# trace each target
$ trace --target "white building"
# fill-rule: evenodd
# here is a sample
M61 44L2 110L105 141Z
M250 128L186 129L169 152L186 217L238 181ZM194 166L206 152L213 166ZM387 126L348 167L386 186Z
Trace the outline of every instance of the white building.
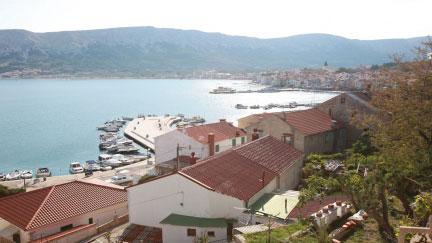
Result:
M52 186L27 192L5 197L0 199L0 242L78 242L96 234L99 227L105 224L113 221L118 222L125 218L122 222L127 221L127 191L114 185L112 186L90 183L82 181L71 182Z
M265 194L280 190L293 189L297 186L304 156L302 152L272 137L268 136L222 153L217 154L174 173L168 174L142 184L127 188L128 196L130 223L145 226L158 228L162 230L163 243L174 243L191 242L207 234L210 241L225 241L231 239L232 229L243 215L242 208L247 208Z
M156 137L155 138L155 162L156 164L172 160L177 157L177 145L181 146L180 147L179 155L184 155L189 156L193 153L197 159L203 159L216 153L222 152L239 145L246 143L246 134L244 131L221 119L220 122L189 127L182 129L177 129Z

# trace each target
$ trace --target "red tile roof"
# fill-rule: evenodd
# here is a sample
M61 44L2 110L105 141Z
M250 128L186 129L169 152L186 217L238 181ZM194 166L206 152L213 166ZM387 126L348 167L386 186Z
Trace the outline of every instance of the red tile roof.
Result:
M222 122L201 125L185 128L185 133L199 142L204 144L208 144L208 134L212 132L215 136L215 142L216 142L236 137L236 134L239 134L239 136L246 136L246 132L239 128L234 126L230 123L224 121L220 121Z
M312 108L310 109L302 110L286 112L265 113L259 114L254 114L247 117L250 118L256 118L256 122L263 119L267 119L271 117L276 116L283 120L295 129L306 135L311 135L333 130L334 129L339 127L343 124L333 120L327 113L323 112L316 108Z
M239 147L235 149L236 152L244 157L262 165L276 173L282 173L284 169L286 169L303 156L303 152L294 148L294 147L288 144L282 142L271 136L267 136L262 139L259 139L252 143L250 143L246 146Z
M60 221L69 218L91 212L103 208L127 201L127 192L122 189L80 181L75 181L67 183L61 184L28 192L5 197L0 199L0 217L24 230L29 230Z
M270 136L267 136L237 148L231 149L201 161L192 166L182 169L179 173L217 192L224 194L243 200L248 200L253 196L272 180L276 175L289 166L303 155L300 151L296 150L289 145L285 144ZM261 181L264 172L264 185Z
M306 218L310 216L312 214L318 211L325 206L326 206L331 203L333 203L337 201L345 201L349 200L349 197L345 195L333 195L331 196L327 196L322 199L318 199L307 202L304 206L300 207L295 207L290 213L287 217L287 219L295 219L300 217L302 218Z

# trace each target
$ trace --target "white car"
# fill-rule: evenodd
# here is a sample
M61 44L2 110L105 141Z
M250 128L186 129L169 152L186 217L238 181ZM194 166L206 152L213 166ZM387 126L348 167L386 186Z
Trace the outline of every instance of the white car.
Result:
M106 182L111 183L118 185L125 184L129 183L133 181L133 179L130 175L118 174L116 175L115 175L110 179L106 180Z
M84 169L79 162L71 162L70 165L69 170L71 174L83 173L84 171Z

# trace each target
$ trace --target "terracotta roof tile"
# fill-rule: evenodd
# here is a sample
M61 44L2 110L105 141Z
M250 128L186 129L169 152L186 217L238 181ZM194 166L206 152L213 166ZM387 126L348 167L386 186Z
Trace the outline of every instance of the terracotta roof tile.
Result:
M316 108L310 109L297 111L276 113L278 116L289 124L302 133L308 135L316 134L332 130L339 126L340 124L333 120L331 118L328 114L323 112Z
M127 201L127 192L122 189L79 181L74 181L67 183L53 186L7 197L0 199L0 217L6 220L24 230L28 230L36 228L66 219L72 217L87 213L103 208Z
M201 161L192 166L182 169L179 173L191 178L208 187L220 193L228 195L245 201L249 199L263 188L262 177L264 172L264 186L268 184L273 178L285 168L289 166L297 159L301 157L302 153L288 145L283 143L272 137L267 136L234 149L231 149Z
M242 129L238 128L227 122L222 121L222 122L207 124L196 126L185 128L185 133L199 142L204 144L208 144L208 134L212 132L215 136L215 142L216 142L236 137L237 132L241 136L245 136L246 134Z

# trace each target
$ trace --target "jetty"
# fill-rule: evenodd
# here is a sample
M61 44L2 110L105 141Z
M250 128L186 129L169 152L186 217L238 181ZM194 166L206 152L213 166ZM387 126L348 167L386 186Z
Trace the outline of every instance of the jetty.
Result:
M181 117L167 116L146 116L148 117L141 116L141 117L134 119L125 127L124 132L125 137L131 139L136 143L152 151L155 151L154 138L158 136L166 133L174 129L173 124L181 120Z

